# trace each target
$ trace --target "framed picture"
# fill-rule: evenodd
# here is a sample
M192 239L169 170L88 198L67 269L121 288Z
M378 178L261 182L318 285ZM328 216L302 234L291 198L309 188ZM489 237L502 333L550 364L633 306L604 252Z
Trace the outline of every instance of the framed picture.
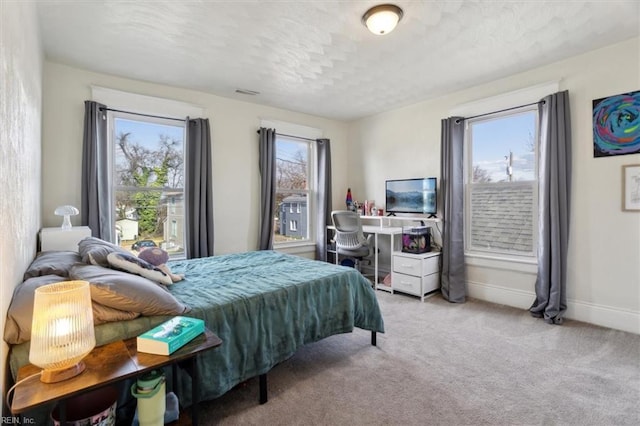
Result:
M640 164L634 165L626 165L622 166L623 176L623 188L622 209L625 211L640 211Z
M594 157L604 157L640 153L640 91L628 93L592 100L593 114L593 135Z

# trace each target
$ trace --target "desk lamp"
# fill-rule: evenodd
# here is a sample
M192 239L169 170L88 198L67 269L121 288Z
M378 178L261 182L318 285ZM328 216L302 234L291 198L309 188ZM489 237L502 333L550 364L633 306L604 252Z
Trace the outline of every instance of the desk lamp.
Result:
M40 380L45 383L52 383L68 379L77 375L84 371L85 366L82 360L95 346L95 341L93 317L89 285L88 281L68 281L46 285L35 289L31 340L29 360L33 365L43 368Z

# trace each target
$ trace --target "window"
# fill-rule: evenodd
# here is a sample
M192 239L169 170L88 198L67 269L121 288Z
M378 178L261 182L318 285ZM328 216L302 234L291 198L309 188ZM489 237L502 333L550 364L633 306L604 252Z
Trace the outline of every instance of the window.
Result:
M110 111L109 115L112 164L112 189L115 224L114 228L119 230L120 235L119 244L128 250L136 240L151 240L169 252L172 257L184 257L184 231L185 227L184 206L184 166L185 152L184 148L185 132L184 123L178 121L143 117L136 115Z
M468 120L465 130L465 211L466 252L471 253L499 254L512 256L535 257L537 245L537 173L538 119L537 106L533 105L506 112Z
M310 228L311 196L313 190L312 183L313 179L312 162L314 145L311 141L278 135L276 139L276 211L279 215L275 218L274 235L274 245L306 243L311 242L313 233Z

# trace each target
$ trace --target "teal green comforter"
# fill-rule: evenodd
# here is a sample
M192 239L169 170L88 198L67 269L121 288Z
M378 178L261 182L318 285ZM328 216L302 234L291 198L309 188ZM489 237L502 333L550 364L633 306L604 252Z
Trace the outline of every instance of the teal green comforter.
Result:
M190 305L192 309L189 315L204 319L208 327L224 341L220 347L204 354L199 360L201 395L203 400L218 397L240 382L267 372L274 366L292 356L300 346L335 334L349 332L355 327L384 333L384 325L375 294L368 280L354 269L270 251L259 251L176 262L172 262L170 266L175 273L185 273L187 280L170 288L177 298ZM185 397L190 392L180 392Z
M268 371L273 367L293 355L300 346L335 334L349 332L355 327L384 333L384 324L375 294L368 280L354 269L272 251L257 251L181 261L171 261L169 265L174 273L185 274L186 279L168 287L177 299L190 306L191 310L187 315L204 319L207 326L222 339L223 343L219 348L203 353L199 360L201 399L211 399L220 396L237 384ZM169 318L167 317L141 317L134 320L104 324L95 327L97 345L136 336ZM10 365L14 378L19 367L28 362L28 343L11 347ZM190 377L185 374L180 377L180 399L185 406L190 405Z

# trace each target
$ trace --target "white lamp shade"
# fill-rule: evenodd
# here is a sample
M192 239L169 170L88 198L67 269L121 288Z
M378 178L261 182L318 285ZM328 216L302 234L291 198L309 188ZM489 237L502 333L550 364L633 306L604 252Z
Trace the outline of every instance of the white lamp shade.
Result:
M70 220L70 216L73 216L79 214L79 210L75 207L70 205L63 205L65 206L60 206L55 209L54 214L60 216L64 216L63 222L61 228L64 229L71 229L72 227Z
M380 35L388 34L390 32L396 27L403 14L402 9L394 5L387 4L373 7L366 12L363 17L363 22L366 26L373 34Z
M68 281L41 286L35 290L29 362L46 370L62 370L75 367L95 346L95 339L93 317L89 285L88 281Z

